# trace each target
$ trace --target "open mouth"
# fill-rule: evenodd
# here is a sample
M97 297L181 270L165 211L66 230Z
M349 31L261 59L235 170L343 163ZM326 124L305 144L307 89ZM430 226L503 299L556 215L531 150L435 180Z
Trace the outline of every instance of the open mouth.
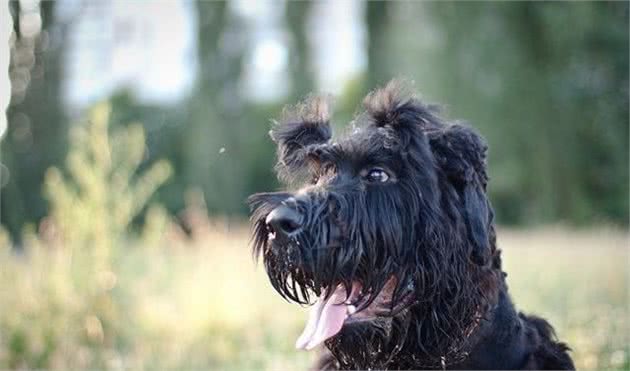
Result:
M370 304L366 307L361 305L367 299L362 296L362 285L357 282L353 283L349 296L344 285L338 285L329 297L326 289L320 296L310 310L309 318L303 331L297 340L295 345L297 349L310 350L339 333L344 325L358 322L374 320L378 317L391 316L396 312L396 308L392 308L391 301L393 291L396 285L396 279L392 277ZM363 307L359 311L356 307Z

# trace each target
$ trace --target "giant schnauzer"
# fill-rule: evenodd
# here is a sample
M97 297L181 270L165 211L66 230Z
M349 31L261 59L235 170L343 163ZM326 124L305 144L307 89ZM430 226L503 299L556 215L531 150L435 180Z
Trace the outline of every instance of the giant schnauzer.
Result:
M262 258L271 283L280 295L293 302L312 305L307 325L295 344L298 349L312 349L323 343L327 347L318 367L348 369L574 369L567 345L556 340L552 326L542 318L517 312L509 295L496 241L492 209L487 197L486 143L473 129L460 123L447 123L439 117L436 107L424 104L407 91L404 84L394 82L366 96L363 112L356 117L346 135L333 141L328 109L323 98L312 98L286 111L269 133L277 145L277 174L293 191L254 194L249 200L252 210L254 253Z

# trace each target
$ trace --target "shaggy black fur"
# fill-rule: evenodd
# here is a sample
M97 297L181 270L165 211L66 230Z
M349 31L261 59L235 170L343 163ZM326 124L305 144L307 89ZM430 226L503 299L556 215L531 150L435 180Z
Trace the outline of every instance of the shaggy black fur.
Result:
M261 256L272 285L286 299L303 304L339 285L344 285L348 293L357 281L364 289L354 302L360 311L370 306L384 289L389 290L390 302L373 320L348 324L336 335L324 342L329 351L321 358L319 367L350 369L574 369L566 344L556 341L552 327L543 319L516 312L509 296L496 243L492 209L486 195L486 143L474 130L460 123L447 124L441 119L436 108L424 104L405 91L404 85L393 82L369 95L364 101L365 111L357 117L344 137L332 143L328 111L324 99L312 98L286 112L270 133L278 148L278 162L276 168L280 178L297 189L290 192L261 193L251 196L254 253ZM268 215L278 209L291 215L285 225L275 226L287 233L270 230Z

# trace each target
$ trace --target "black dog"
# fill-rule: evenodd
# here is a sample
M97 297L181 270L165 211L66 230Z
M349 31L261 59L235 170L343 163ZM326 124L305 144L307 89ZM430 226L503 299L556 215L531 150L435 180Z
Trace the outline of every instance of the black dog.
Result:
M401 84L392 83L372 93L365 100L365 112L357 117L350 131L343 139L332 142L327 107L322 99L313 98L286 112L270 133L278 147L277 172L282 180L299 188L293 192L262 193L251 196L254 252L261 255L272 285L285 298L300 304L312 303L313 295L317 296L305 329L295 346L309 350L324 342L330 352L321 359L320 367L353 369L574 369L567 345L556 341L553 329L544 319L517 313L509 296L496 243L492 209L486 195L486 144L474 130L460 124L446 124L437 115L437 110L402 92Z

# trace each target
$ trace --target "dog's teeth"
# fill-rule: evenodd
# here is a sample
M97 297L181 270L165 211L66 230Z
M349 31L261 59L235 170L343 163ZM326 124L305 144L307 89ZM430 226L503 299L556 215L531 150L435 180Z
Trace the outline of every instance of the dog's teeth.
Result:
M356 306L352 305L348 305L347 308L347 312L351 315L355 313L356 311Z

